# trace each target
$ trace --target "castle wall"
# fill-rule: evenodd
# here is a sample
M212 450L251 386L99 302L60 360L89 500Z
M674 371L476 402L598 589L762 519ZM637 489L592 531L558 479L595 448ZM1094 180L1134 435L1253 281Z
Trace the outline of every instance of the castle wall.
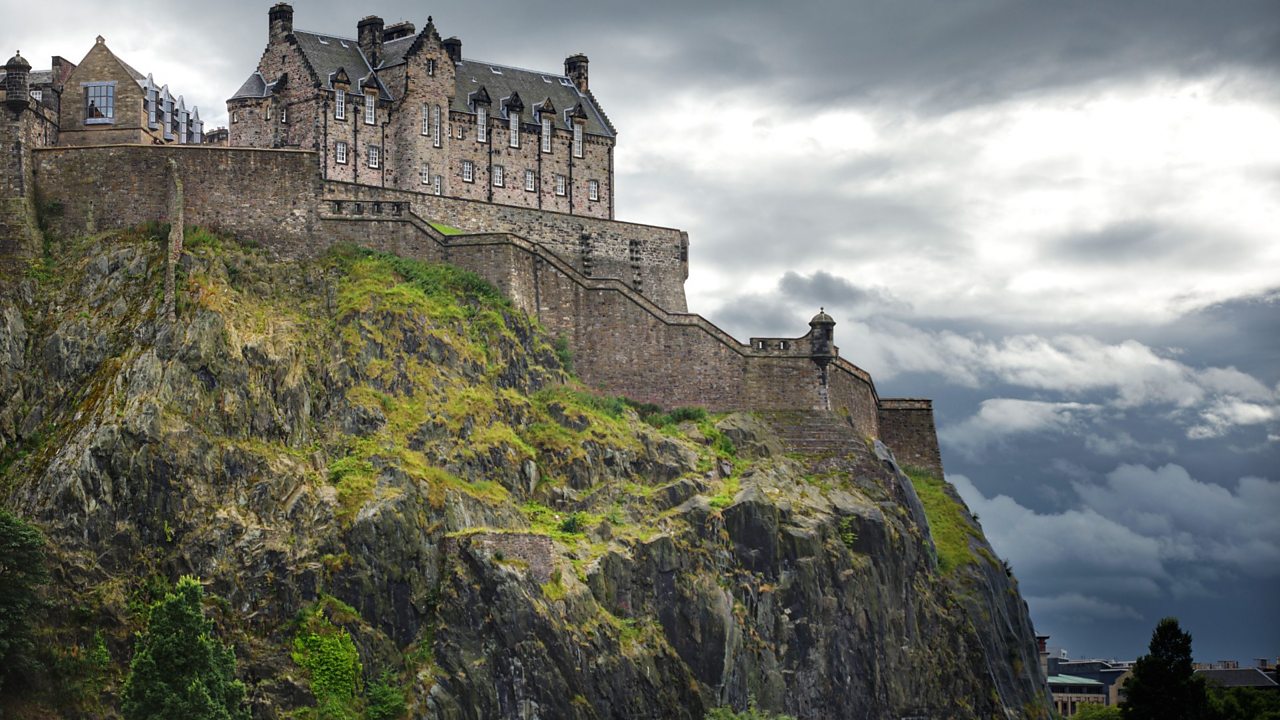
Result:
M32 160L32 149L56 143L58 137L56 120L52 109L29 101L24 108L15 109L7 104L0 104L0 276L11 278L19 276L29 261L38 255L40 247L37 225L35 187Z
M668 311L683 312L687 308L683 284L687 277L687 233L674 229L535 210L417 193L365 187L344 183L326 182L324 197L328 200L396 200L410 203L415 214L429 221L438 222L470 232L506 232L533 240L550 249L587 277L615 277Z
M879 413L880 437L893 451L900 465L917 467L929 471L939 478L943 478L943 469L932 410L932 401L925 399L887 399L881 399Z

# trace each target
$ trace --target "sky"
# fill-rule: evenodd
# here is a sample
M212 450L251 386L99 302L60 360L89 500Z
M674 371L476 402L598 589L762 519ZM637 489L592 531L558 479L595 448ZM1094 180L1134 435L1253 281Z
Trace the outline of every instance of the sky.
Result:
M426 4L382 0L368 3L295 2L295 28L353 35L363 14L423 24L431 14L442 35L463 38L463 56L555 72L576 51L590 56L591 88L619 131L616 153L617 218L686 229L690 236L689 306L739 337L801 335L820 306L834 317L842 356L873 373L882 396L933 397L946 471L1019 581L1037 630L1073 657L1132 658L1143 653L1157 620L1174 614L1193 635L1197 660L1277 658L1280 645L1280 365L1280 4L1273 0L1080 2L802 0L786 3L740 0L445 2ZM268 2L233 0L197 8L158 2L123 3L132 13L81 0L61 0L56 23L41 6L1 0L0 51L20 49L38 70L56 53L78 62L100 33L115 52L199 106L208 129L226 123L225 101L253 69L266 42Z

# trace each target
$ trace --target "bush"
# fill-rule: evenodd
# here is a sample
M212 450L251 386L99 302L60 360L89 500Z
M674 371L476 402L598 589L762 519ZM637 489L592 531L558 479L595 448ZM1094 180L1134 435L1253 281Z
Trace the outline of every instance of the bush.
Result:
M44 550L45 544L44 536L33 526L0 506L0 691L5 682L35 669L31 630L35 614L42 606L37 589L47 581Z
M365 716L367 720L396 720L404 716L407 710L406 701L402 690L393 684L394 677L390 672L384 671L377 680L370 684L367 691L367 706Z
M589 521L589 516L584 512L578 511L569 515L562 520L559 526L559 530L565 533L580 533L584 532Z
M232 650L213 638L213 623L202 614L203 590L197 578L186 576L179 580L175 588L149 608L147 629L138 635L128 677L124 684L122 708L126 720L162 720L176 717L204 720L248 720L249 714L243 703L245 688L235 677L235 662Z
M308 672L312 694L317 702L317 717L339 720L357 717L360 676L362 669L357 650L348 632L332 624L320 606L304 614L301 626L293 642L292 660Z

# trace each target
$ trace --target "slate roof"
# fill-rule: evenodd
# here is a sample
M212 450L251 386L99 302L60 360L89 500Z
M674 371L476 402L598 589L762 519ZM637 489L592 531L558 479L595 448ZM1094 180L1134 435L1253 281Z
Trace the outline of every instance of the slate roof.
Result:
M465 58L456 67L456 90L451 110L461 112L475 112L470 102L471 95L483 87L492 100L491 117L506 118L503 100L517 93L525 106L521 114L525 121L533 122L533 110L549 98L556 110L555 127L568 130L570 113L581 103L586 122L584 129L589 134L614 137L616 132L592 95L580 93L570 79L563 75L541 72ZM306 60L319 77L325 90L332 90L332 80L339 68L344 69L354 85L366 79L374 70L354 39L296 29L293 34ZM407 52L414 44L417 34L382 43L383 56L378 71L403 63ZM272 86L259 73L254 71L231 99L268 97ZM375 74L381 98L386 101L396 98Z
M1104 684L1099 681L1087 678L1070 675L1065 675L1060 674L1056 675L1051 675L1047 678L1049 685L1071 685L1094 686L1101 686Z
M1209 681L1225 687L1250 687L1274 689L1278 687L1277 682L1258 668L1239 668L1237 669L1212 669L1196 670L1195 672Z
M37 71L28 71L28 80L29 86L34 87L41 85L48 85L52 84L53 78L53 74L52 70L41 70ZM7 73L2 69L0 69L0 83L5 78Z

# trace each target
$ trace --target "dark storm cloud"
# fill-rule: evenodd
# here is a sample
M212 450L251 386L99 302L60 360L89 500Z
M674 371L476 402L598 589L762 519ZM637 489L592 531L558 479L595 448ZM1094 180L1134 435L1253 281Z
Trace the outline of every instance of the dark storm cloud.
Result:
M1064 235L1046 244L1045 251L1048 256L1084 265L1104 265L1116 263L1131 263L1184 265L1190 263L1202 266L1234 262L1235 254L1248 251L1248 243L1225 234L1220 228L1202 229L1170 226L1147 219L1134 219L1113 223L1093 232Z

